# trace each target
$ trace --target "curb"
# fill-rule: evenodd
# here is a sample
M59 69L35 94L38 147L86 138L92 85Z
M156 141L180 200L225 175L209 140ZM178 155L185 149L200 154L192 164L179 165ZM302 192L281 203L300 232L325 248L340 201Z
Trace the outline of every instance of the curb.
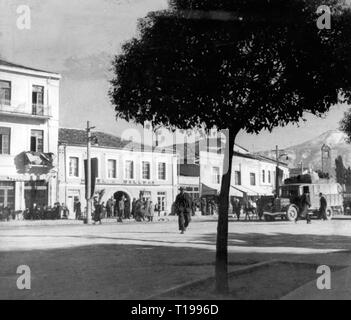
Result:
M206 281L213 280L216 278L214 276L210 276L205 278L204 278L193 281L190 281L180 285L175 286L161 293L150 296L144 299L147 300L159 300L164 295L170 294L175 292L176 291L181 289L183 290L189 287L200 284ZM233 271L228 273L228 278L233 276L251 272L265 266L277 263L282 263L285 261L281 261L276 259L272 259L272 260L265 261L257 263L242 267L238 267L237 269Z

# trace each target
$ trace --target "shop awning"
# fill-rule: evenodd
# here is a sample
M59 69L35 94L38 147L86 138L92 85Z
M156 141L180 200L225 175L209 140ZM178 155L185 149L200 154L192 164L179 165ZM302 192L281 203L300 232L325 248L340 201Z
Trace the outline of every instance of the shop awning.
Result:
M257 192L249 188L242 186L231 186L231 191L229 192L232 192L232 189L233 189L237 190L237 192L241 192L241 195L238 197L243 197L244 193L245 194L248 196L256 196L260 195L259 192ZM235 191L233 190L233 191L234 193ZM229 194L231 195L233 194ZM234 197L234 194L233 195Z
M43 167L52 166L53 164L53 154L51 153L31 152L25 152L25 165L30 166L39 166Z
M217 190L206 185L202 183L201 186L201 196L215 196L219 193L218 192Z
M237 188L238 187L231 186L230 190L230 194L228 195L241 198L244 197L245 192Z

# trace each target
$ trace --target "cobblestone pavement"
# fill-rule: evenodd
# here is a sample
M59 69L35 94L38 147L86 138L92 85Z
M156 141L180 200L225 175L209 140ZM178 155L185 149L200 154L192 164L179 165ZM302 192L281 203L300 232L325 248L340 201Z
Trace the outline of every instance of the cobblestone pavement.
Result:
M0 298L7 299L143 299L184 283L213 275L216 232L217 223L215 219L202 217L194 220L184 235L178 233L176 221L149 223L128 222L121 224L111 222L100 225L46 225L23 226L0 223ZM351 219L338 219L330 222L314 221L308 226L303 220L297 224L286 222L237 222L232 220L229 225L229 258L230 270L255 263L273 259L345 266L351 265L349 250L351 249ZM17 275L16 270L19 265L27 265L31 268L32 290L18 290L16 286Z

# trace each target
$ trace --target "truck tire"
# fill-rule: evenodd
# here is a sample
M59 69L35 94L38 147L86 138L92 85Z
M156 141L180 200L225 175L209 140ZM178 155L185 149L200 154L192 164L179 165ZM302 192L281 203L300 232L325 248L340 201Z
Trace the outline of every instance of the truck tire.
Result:
M326 218L327 220L331 220L333 217L333 212L332 208L328 207L326 209Z
M298 215L299 210L298 209L296 205L292 204L290 204L287 209L286 212L286 217L288 221L295 221Z

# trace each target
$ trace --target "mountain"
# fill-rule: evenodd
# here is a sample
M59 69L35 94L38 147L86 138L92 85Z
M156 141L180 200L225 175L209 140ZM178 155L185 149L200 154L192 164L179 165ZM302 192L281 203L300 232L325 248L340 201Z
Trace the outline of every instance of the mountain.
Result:
M316 170L321 169L321 149L324 144L328 145L331 149L331 163L334 168L335 166L335 158L341 155L343 159L344 164L346 167L351 166L351 144L346 143L346 134L338 130L330 130L317 137L300 144L284 149L284 153L288 154L288 160L282 159L284 161L292 168L301 166L301 160L304 167L311 167ZM274 158L275 158L275 151L266 151L260 154Z

